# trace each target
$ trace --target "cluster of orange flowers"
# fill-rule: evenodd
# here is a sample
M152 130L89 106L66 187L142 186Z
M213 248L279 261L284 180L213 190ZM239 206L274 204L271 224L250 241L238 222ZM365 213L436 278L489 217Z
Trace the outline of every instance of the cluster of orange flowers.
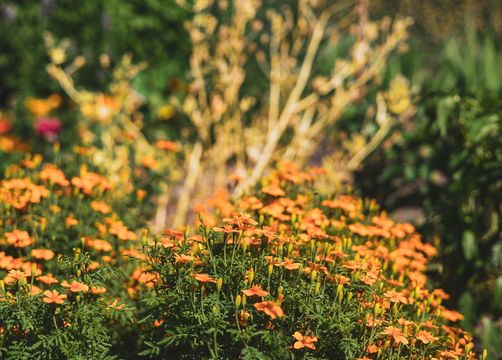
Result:
M29 283L29 292L34 296L42 296L41 300L48 304L62 305L69 296L66 292L99 295L106 293L107 289L98 284L84 282L82 276L115 259L118 254L130 255L136 253L139 246L133 244L129 245L125 240L136 240L136 234L127 228L104 198L113 186L101 175L88 171L85 165L81 167L79 176L68 178L62 170L51 164L42 164L41 156L35 156L10 167L7 171L8 178L0 182L0 274L0 283L3 293L0 300L16 301L14 295L5 289L6 285ZM84 246L91 249L91 264L79 270L78 277L58 274L58 261L63 256L80 257ZM66 229L75 228L75 232L70 238L55 239L52 232L63 222Z
M291 164L262 181L261 194L245 196L234 204L222 190L205 205L198 205L195 210L202 213L200 219L202 225L223 237L227 245L237 244L246 256L258 256L266 243L265 268L269 278L276 268L282 268L286 272L299 274L315 285L315 293L320 295L327 286L334 286L338 301L358 302L360 315L359 324L364 328L365 338L366 354L361 359L382 358L391 348L414 359L426 349L435 359L474 358L472 336L451 323L464 318L457 312L446 308L441 303L449 297L440 289L428 290L426 272L428 262L437 252L431 244L423 242L411 224L398 224L379 211L375 202L346 195L329 198L315 203L313 192L305 192L305 186L313 183L320 170L303 173ZM194 267L193 277L200 283L213 283L220 287L218 274L211 275L211 260L207 255L211 252L208 238L198 235L187 237L180 231L167 231L165 236L158 245L175 251L174 259L177 264L187 264ZM287 300L279 289L278 298L271 298L271 293L278 291L253 282L253 276L248 272L245 276L244 288L236 298L236 302L241 307L254 297L262 299L253 303L254 310L266 314L272 321L288 315ZM316 342L323 340L313 334L307 335L300 329L292 335L296 341L292 348L316 350ZM239 312L240 324L244 328L251 314L248 307ZM218 219L210 207L223 219L224 226L216 226ZM187 245L193 250L186 254Z
M462 315L443 306L448 297L441 289L428 290L426 272L428 261L437 253L433 246L423 241L412 225L395 223L379 210L375 202L346 195L324 198L306 189L313 184L321 169L302 172L291 164L262 181L261 191L234 202L221 190L203 206L197 206L202 231L190 237L190 231L168 230L151 242L145 232L140 238L144 250L159 246L172 252L173 268L189 267L191 275L186 280L199 283L203 291L230 292L235 305L239 330L245 329L260 316L267 319L266 329L280 328L282 322L287 322L294 306L280 284L287 279L299 279L312 287L312 297L332 296L337 303L358 310L359 341L364 350L360 359L384 358L396 354L414 359L426 355L436 359L475 358L471 335L450 323L462 320ZM140 264L131 266L126 291L132 299L140 292L162 283L161 278L146 260L151 260L150 253L141 251L136 233L130 230L112 209L105 196L112 187L103 177L82 167L79 175L70 179L55 165L41 165L41 158L34 158L10 169L9 178L0 182L0 275L4 275L0 283L0 301L15 301L15 297L6 288L14 284L29 285L30 293L49 306L62 306L80 294L97 297L110 291L100 284L86 281L80 272L76 276L64 277L58 274L58 262L61 255L79 256L84 248L89 249L93 261L81 271L88 272L106 264L125 265L118 259L136 258ZM212 241L222 241L226 262L228 257L254 265L229 288L224 275L214 269ZM329 340L305 323L290 334L291 351L320 351ZM66 228L78 233L77 239L56 239L46 236L49 227L57 222L64 223ZM108 310L121 310L126 306L116 299L103 302ZM85 205L92 215L92 219L80 217L79 211ZM161 329L167 319L156 319L153 327ZM167 260L153 259L156 265Z

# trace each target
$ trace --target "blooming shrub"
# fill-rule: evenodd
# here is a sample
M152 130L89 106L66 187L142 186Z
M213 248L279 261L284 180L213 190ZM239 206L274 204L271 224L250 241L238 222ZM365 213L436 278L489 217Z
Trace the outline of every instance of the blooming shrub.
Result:
M155 297L148 299L145 321L150 323L148 347L143 354L161 358L175 352L180 357L242 358L253 359L302 357L339 359L444 358L475 358L470 334L450 324L461 319L462 315L443 306L441 302L449 297L440 289L428 289L425 272L428 261L437 252L432 245L424 243L411 224L396 224L380 211L376 203L351 196L321 196L310 189L316 177L315 171L303 173L290 166L262 182L260 191L232 203L222 197L209 200L219 217L201 214L197 232L169 230L145 245Z
M134 255L135 233L128 229L109 205L111 185L105 178L83 167L77 176L69 177L53 164L43 164L40 157L23 160L21 166L11 166L7 171L6 178L0 182L0 279L0 358L21 359L108 358L112 336L107 319L125 321L130 318L130 311L118 297L126 293L120 281L119 272L127 273L132 263L122 257Z

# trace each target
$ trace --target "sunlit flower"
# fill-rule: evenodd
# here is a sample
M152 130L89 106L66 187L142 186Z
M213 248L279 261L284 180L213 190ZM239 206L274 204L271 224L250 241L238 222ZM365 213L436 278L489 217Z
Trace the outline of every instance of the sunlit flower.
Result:
M274 302L272 301L262 301L264 302L256 303L254 305L255 309L259 311L263 312L269 316L273 319L284 316L284 313L281 307Z
M207 274L194 274L192 275L198 282L205 283L215 283L218 281Z
M308 348L314 350L316 349L314 343L317 342L317 337L315 337L304 335L297 331L292 336L297 340L294 344L293 347L296 349Z
M434 342L438 340L438 338L434 336L427 331L423 330L420 331L419 330L415 336L415 337L422 342L422 343L427 344Z
M37 259L50 260L55 257L53 256L55 255L53 251L49 249L32 249L31 252L31 256Z
M59 304L63 304L65 299L68 298L66 297L68 296L59 294L56 290L47 290L43 293L45 296L43 299L44 302L49 303Z
M46 275L42 275L40 277L39 275L37 279L43 283L49 285L53 284L58 283L58 282L59 281L50 274Z
M269 295L269 292L266 291L262 289L260 285L253 285L250 289L242 290L242 291L245 295L249 297L253 296L257 296L262 297Z
M86 292L89 290L89 286L85 284L74 280L69 284L68 282L64 281L61 283L61 286L68 288L71 292Z
M402 344L406 345L408 344L408 340L405 335L401 330L397 328L392 326L389 326L385 328L385 330L380 334L391 336L393 339L395 344Z
M33 241L28 232L23 230L18 230L16 229L11 232L7 232L5 233L5 237L7 242L15 247L21 248L29 246L33 243Z

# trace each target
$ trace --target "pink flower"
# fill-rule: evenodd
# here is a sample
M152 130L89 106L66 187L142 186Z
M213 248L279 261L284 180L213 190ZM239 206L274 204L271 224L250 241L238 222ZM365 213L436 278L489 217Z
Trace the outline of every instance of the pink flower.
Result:
M54 118L41 117L36 119L35 127L35 131L44 138L49 141L54 141L57 137L58 133L62 130L62 125L60 119Z
M0 135L6 134L10 131L11 127L11 123L7 120L1 117L1 114L0 117Z

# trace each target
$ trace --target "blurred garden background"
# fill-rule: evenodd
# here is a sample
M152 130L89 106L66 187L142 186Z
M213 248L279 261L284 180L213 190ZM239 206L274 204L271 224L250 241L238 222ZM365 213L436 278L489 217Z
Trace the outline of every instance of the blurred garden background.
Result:
M393 219L413 223L426 241L439 249L427 271L432 283L452 296L444 302L464 315L461 326L474 334L477 349L489 349L489 359L502 359L502 2L498 0L330 0L195 1L185 0L28 0L18 1L0 0L0 173L35 152L76 171L82 164L106 174L123 191L118 207L129 210L130 224L148 222L152 228L179 227L204 209L205 199L220 191L236 197L256 185L260 177L285 161L324 169L323 191L346 191L377 200Z

